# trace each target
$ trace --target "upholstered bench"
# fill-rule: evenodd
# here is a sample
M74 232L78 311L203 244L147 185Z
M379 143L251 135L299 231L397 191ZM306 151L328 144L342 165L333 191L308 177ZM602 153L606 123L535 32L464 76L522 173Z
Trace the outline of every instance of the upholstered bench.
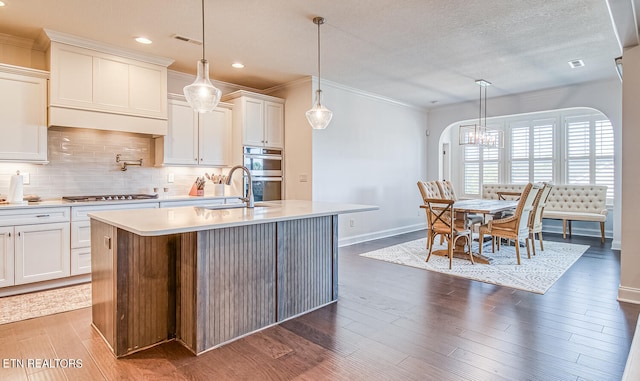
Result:
M563 226L563 237L566 238L567 222L568 220L569 232L571 236L571 221L587 221L600 222L601 237L601 241L604 242L604 226L607 217L606 198L607 186L591 185L554 185L547 200L543 214L543 218L550 219L558 219L562 220ZM521 192L526 184L483 184L483 198L498 199L501 192Z

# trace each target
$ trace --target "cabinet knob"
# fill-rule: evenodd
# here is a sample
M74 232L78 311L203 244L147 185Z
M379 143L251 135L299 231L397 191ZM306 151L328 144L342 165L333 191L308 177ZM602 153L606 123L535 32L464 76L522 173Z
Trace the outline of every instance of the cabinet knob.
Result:
M9 239L11 237L11 233L9 231L8 235Z
M196 158L194 158L194 161L198 161L198 159Z
M200 158L200 161L203 161L203 158Z

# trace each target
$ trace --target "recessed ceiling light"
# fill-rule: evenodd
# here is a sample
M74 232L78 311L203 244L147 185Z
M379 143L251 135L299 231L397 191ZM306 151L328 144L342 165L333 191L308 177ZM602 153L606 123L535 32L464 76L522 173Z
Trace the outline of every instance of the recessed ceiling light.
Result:
M138 37L134 39L139 43L144 44L151 44L152 42L151 40L145 37Z
M236 62L231 65L231 66L238 69L241 69L245 67L245 65L239 62Z
M2 1L0 1L0 7L4 7L6 4Z
M585 66L583 60L577 59L579 60L574 60L568 61L568 63L571 68L576 68Z

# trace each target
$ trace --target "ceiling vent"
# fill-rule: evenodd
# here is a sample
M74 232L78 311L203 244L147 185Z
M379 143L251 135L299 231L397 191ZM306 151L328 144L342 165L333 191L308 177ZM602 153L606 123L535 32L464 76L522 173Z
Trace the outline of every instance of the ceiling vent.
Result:
M585 66L583 60L571 60L573 61L569 61L568 63L571 68L577 68Z
M191 38L175 34L171 36L173 37L172 38L182 41L191 43L197 45L202 45L202 42L198 40L192 39Z

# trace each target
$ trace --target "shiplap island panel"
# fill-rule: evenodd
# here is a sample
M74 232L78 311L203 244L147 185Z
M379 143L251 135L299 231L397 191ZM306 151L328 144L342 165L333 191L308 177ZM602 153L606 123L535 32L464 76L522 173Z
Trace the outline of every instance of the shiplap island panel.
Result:
M90 214L92 222L93 323L118 358L176 338L196 355L248 334L330 303L337 301L337 270L338 214L376 210L375 206L285 200L265 203L256 208L211 209L196 207L99 212Z

